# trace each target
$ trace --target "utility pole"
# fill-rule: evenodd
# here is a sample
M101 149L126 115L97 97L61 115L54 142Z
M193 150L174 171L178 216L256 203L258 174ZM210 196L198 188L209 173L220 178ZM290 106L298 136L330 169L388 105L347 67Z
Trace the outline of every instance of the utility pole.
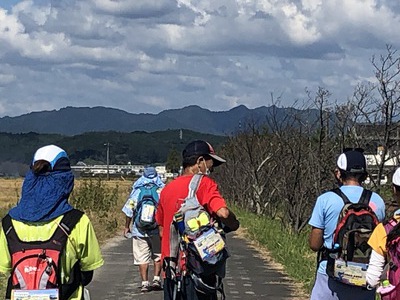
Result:
M107 146L106 162L107 164L107 181L109 181L109 157L110 143L108 142L103 145Z

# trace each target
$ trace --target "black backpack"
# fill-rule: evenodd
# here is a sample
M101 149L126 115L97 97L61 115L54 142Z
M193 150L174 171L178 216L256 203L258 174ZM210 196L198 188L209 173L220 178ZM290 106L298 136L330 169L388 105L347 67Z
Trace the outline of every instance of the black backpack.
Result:
M346 284L358 286L366 286L365 275L372 249L368 244L368 240L373 230L379 222L376 215L369 205L369 203L372 193L370 190L364 189L358 202L353 204L344 193L338 188L331 191L339 195L344 203L344 205L339 216L333 239L333 249L329 251L327 266L327 274L336 280Z

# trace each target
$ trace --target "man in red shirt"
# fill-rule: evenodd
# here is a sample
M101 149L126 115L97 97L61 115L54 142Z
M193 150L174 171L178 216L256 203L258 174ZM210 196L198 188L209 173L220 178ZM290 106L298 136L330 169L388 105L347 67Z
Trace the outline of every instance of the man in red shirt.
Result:
M161 192L159 204L156 214L156 220L160 227L160 236L162 237L161 248L161 253L163 261L163 267L166 272L166 277L164 283L164 299L216 299L217 294L207 295L197 292L190 276L183 277L183 292L179 295L174 295L175 285L175 281L171 277L167 269L171 266L171 262L176 262L176 257L171 257L170 250L170 229L174 215L180 207L188 195L189 189L189 184L194 174L210 175L214 167L226 162L225 160L215 154L214 150L210 144L204 141L197 140L188 144L183 151L182 158L183 174L167 185ZM226 232L238 230L239 226L239 222L233 212L228 209L225 201L219 192L216 182L208 176L203 176L198 187L196 194L198 201L207 211L210 215L220 221L224 226Z

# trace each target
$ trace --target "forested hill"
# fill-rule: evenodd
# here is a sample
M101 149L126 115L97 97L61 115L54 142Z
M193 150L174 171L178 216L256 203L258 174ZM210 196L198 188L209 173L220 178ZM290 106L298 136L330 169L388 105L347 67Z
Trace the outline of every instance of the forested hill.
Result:
M269 119L279 123L291 116L311 122L317 119L318 110L298 110L291 108L281 108L274 106L249 109L242 105L236 107L228 111L215 112L193 105L178 109L172 109L163 111L157 114L136 114L112 108L100 107L67 107L59 110L35 112L15 117L0 117L0 132L15 133L27 133L31 132L51 134L74 135L90 132L99 132L110 131L125 132L142 131L151 132L178 129L184 129L217 135L231 135L247 124L264 124Z
M226 137L200 133L187 130L168 130L166 131L159 131L151 133L141 132L124 133L120 132L95 132L72 136L67 136L52 134L39 134L35 133L19 134L0 133L0 172L7 173L11 172L7 168L15 168L15 164L29 165L36 149L47 144L55 144L65 149L69 155L72 164L82 161L91 164L105 164L106 160L107 148L106 144L110 142L110 164L127 164L127 162L144 164L165 163L168 155L174 149L179 156L186 144L195 139L203 139L210 142L216 148L225 142Z

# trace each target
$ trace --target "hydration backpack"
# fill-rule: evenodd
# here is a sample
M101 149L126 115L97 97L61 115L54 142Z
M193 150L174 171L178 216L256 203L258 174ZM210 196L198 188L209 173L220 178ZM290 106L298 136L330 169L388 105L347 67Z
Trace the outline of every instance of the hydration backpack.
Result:
M203 175L199 174L195 174L192 178L189 185L189 192L182 205L176 213L175 213L171 229L178 233L179 241L180 257L184 258L184 271L192 277L196 290L202 293L207 294L215 293L220 290L224 298L222 279L225 275L225 264L226 260L229 256L225 242L225 238L222 230L218 228L218 224L212 219L210 215L198 201L196 194L198 187ZM205 282L212 282L208 284Z
M384 226L387 237L391 232L392 239L387 241L387 263L385 267L383 277L389 281L389 287L378 288L377 290L380 294L382 300L400 300L400 223L396 219L392 218Z
M159 201L159 197L157 192L158 186L151 184L140 187L140 191L137 202L134 215L134 221L136 226L140 231L145 232L151 231L157 228L157 224L155 220L155 214Z
M65 214L50 239L46 241L37 241L25 242L20 240L13 226L11 218L8 214L3 218L2 223L3 229L7 240L8 248L10 253L12 270L8 282L6 294L6 299L10 299L12 294L18 290L34 290L57 289L59 298L56 299L64 300L68 299L79 286L81 281L80 273L79 260L73 267L70 275L70 279L67 283L61 284L61 257L66 245L69 235L82 216L84 212L74 209Z
M373 230L379 222L375 214L369 205L369 203L372 193L370 190L364 189L358 202L353 204L340 189L334 189L333 192L340 196L344 203L344 207L342 209L338 219L338 223L334 233L333 244L333 249L328 250L327 274L337 280L343 283L356 286L366 286L366 279L365 277L372 249L368 244L368 240Z

